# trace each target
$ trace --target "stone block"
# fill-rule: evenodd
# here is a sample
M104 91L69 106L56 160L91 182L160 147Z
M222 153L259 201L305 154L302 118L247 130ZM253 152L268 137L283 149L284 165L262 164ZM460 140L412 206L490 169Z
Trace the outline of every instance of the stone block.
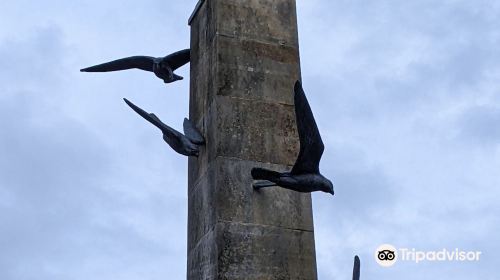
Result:
M317 275L315 259L314 236L313 232L292 230L276 227L235 223L218 223L217 227L218 272L218 279L265 280L307 280L316 279Z
M232 158L218 158L216 161L215 178L217 198L215 196L215 205L217 213L218 221L227 221L248 224L255 224L307 231L313 231L313 226L311 200L310 194L299 193L281 188L271 188L255 191L252 186L253 180L250 172L253 167L262 167L280 171L290 170L290 167L281 165L267 164Z
M212 106L216 106L215 114L217 130L216 143L212 143L217 152L213 153L218 156L230 157L267 163L275 163L287 165L293 165L298 154L299 144L295 118L295 114L293 106L276 103L270 103L222 96L218 96Z
M300 79L300 72L298 52L296 48L289 46L264 43L256 41L234 39L221 36L217 38L218 49L217 58L218 69L217 90L217 95L236 97L248 99L259 100L263 102L278 103L293 105L293 89L295 81Z
M285 0L221 0L214 1L216 22L217 26L217 33L227 36L238 37L242 37L270 43L275 43L294 46L298 46L298 39L295 1Z

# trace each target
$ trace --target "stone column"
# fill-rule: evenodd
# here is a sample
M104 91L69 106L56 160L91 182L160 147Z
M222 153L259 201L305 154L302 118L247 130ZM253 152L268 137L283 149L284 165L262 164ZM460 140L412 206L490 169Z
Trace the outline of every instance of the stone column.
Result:
M310 194L301 194L279 188L271 188L255 192L252 187L251 168L258 166L284 171L292 166L297 156L299 143L296 128L293 101L293 84L300 76L300 68L296 9L295 0L200 0L189 21L191 28L191 55L190 118L205 136L207 143L200 156L189 160L188 261L187 279L317 279L311 199Z

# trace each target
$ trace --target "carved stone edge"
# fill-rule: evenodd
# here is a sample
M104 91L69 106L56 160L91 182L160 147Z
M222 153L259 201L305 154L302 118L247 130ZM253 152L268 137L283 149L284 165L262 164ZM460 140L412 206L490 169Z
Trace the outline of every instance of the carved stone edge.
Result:
M189 18L188 22L188 26L189 24L190 26L197 13L201 8L203 4L206 1L204 0L199 0L193 12Z

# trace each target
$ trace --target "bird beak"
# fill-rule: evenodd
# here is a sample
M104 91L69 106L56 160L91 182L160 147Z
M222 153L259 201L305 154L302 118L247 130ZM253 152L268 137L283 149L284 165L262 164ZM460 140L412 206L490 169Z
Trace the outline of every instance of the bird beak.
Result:
M333 196L334 195L334 191L332 189L329 193Z
M183 80L183 77L175 74L173 74L174 81Z

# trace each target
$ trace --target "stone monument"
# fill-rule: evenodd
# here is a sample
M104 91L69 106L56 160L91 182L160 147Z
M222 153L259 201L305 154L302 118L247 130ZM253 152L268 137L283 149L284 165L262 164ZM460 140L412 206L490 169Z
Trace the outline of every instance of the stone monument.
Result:
M189 20L191 28L190 119L205 137L206 145L200 148L199 158L189 157L188 201L188 261L187 279L317 279L311 195L279 188L272 188L255 191L252 186L251 169L256 166L281 171L289 170L297 157L299 144L296 128L293 98L293 86L296 80L300 80L300 64L295 0L200 0Z

